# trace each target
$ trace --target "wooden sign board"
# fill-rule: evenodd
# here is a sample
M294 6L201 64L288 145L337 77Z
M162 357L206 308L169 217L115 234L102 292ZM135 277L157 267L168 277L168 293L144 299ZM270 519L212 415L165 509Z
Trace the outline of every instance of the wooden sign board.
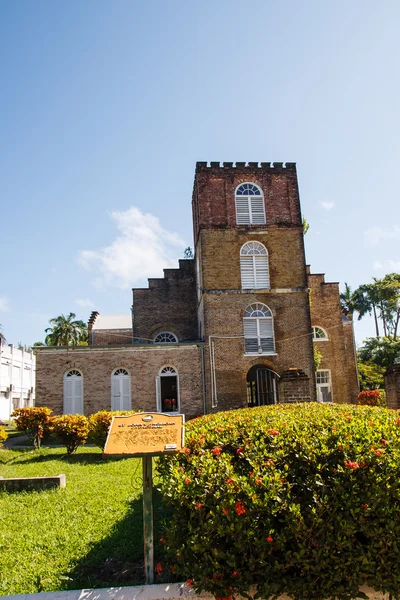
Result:
M141 456L145 455L180 452L184 445L184 414L171 415L160 413L137 413L126 416L114 416L111 424L103 454L108 455L122 455Z

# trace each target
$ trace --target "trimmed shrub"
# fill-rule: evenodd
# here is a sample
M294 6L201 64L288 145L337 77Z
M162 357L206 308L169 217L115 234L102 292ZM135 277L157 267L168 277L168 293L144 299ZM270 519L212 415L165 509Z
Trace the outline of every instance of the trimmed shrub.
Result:
M103 450L106 443L109 428L110 428L113 416L118 415L128 415L133 414L138 411L131 410L129 411L107 411L103 410L89 416L89 434L95 444Z
M384 390L364 390L359 393L357 399L358 397L358 405L377 406L386 407L386 399Z
M25 408L15 409L11 415L12 418L14 418L16 427L18 431L23 431L32 439L34 448L36 449L40 448L41 439L49 432L51 420L50 415L53 411L47 407L29 407Z
M189 580L197 591L205 590L220 598L228 598L254 590L264 599L286 593L296 600L334 598L348 599L356 597L360 586L365 584L398 598L400 587L400 418L399 412L377 407L312 403L246 409L209 415L189 422L186 427L186 447L181 454L160 457L158 468L161 477L159 488L172 516L161 541L164 545L167 564L177 577Z
M7 433L3 427L0 427L0 446L2 445L4 441L8 438L8 434Z
M70 415L63 415L52 419L52 423L53 435L66 447L68 455L71 455L81 445L85 444L89 433L88 419L84 416L79 414L74 414Z

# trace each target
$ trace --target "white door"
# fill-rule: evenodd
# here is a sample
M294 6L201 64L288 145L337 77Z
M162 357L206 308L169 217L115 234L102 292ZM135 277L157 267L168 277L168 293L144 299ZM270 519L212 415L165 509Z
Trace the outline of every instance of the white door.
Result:
M70 371L65 375L64 382L64 414L83 414L83 378L80 372L76 371Z
M131 392L130 377L128 373L125 369L119 369L112 374L112 383L111 387L112 391L111 406L112 411L122 410L126 411L131 410L132 406L131 399Z

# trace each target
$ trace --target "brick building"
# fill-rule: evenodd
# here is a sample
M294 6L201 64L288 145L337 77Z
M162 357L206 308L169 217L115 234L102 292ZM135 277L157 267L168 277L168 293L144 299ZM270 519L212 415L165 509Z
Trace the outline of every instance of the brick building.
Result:
M42 347L37 349L37 405L48 405L56 412L82 412L87 415L101 409L143 409L147 411L182 412L189 418L208 412L248 406L297 401L352 402L357 398L358 383L352 322L343 316L340 309L338 283L325 283L324 275L311 273L305 262L303 231L295 163L200 163L196 165L193 195L194 259L180 260L178 269L165 269L163 279L149 279L148 289L133 289L132 316L103 316L94 311L89 321L89 347ZM314 371L314 344L323 356L318 371Z

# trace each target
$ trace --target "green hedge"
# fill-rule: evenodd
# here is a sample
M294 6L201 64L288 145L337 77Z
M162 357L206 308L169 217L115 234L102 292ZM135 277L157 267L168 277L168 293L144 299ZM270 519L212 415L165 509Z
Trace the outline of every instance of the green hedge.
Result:
M186 424L186 450L179 455L163 457L159 463L160 491L173 514L161 541L164 545L168 564L162 566L193 584L196 589L212 592L218 599L247 593L253 585L262 598L266 599L285 592L297 600L331 598L354 598L363 583L399 598L400 582L400 417L398 412L376 407L341 405L323 405L314 403L247 409L205 416Z

